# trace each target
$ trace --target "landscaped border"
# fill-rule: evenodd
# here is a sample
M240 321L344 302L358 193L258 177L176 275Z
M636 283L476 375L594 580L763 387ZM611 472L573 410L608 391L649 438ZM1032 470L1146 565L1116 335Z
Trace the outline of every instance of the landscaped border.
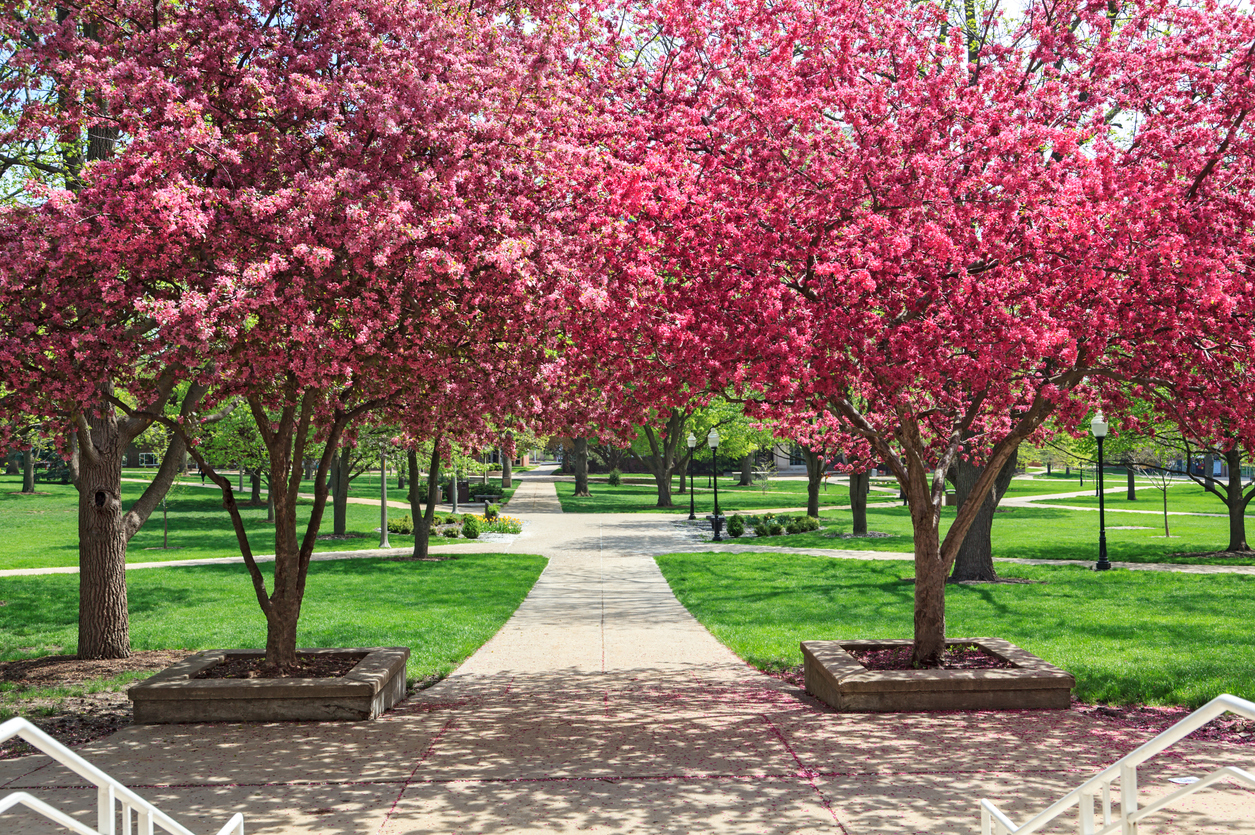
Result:
M947 646L973 644L1013 665L1010 669L872 671L867 669L846 650L879 650L912 645L911 640L802 641L806 692L842 712L895 712L967 710L1068 709L1075 680L1071 674L1000 638L947 638Z
M195 679L196 674L231 657L262 657L261 650L209 650L196 653L127 690L134 707L134 722L143 724L231 721L357 721L374 719L406 696L405 670L410 651L408 647L299 649L300 654L364 654L364 658L341 678Z

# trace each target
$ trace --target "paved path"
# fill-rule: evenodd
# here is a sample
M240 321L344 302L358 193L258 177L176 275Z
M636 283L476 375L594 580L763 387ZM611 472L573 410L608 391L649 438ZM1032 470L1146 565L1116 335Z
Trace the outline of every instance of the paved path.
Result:
M647 515L562 515L549 483L527 479L509 508L528 522L524 535L499 550L544 553L551 561L531 593L504 628L449 678L375 722L334 724L135 726L81 749L83 753L198 832L213 833L233 811L244 811L249 835L261 833L664 833L970 833L978 831L977 798L992 797L1016 819L1040 809L1145 738L1070 712L836 715L784 682L756 673L714 640L676 601L649 555L684 548L683 531ZM1229 786L1180 807L1164 826L1143 827L1143 833L1255 833L1255 793ZM90 811L95 796L42 756L0 762L0 793L24 787L59 806ZM1158 797L1177 787L1168 779L1199 774L1220 762L1252 766L1252 749L1190 743L1142 774L1142 797ZM0 832L24 835L56 831L19 812L0 816ZM452 549L490 550L468 542Z

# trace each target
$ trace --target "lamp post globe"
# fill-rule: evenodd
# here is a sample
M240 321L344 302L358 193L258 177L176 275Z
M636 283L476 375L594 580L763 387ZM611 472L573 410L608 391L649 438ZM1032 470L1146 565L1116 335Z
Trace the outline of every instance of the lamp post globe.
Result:
M1097 414L1091 422L1090 429L1097 442L1097 475L1096 479L1099 500L1100 522L1099 545L1099 557L1094 570L1103 571L1108 570L1112 567L1108 559L1105 531L1105 511L1103 473L1103 442L1108 433L1109 427L1100 409Z
M686 439L689 452L689 464L687 468L688 476L688 490L690 497L690 512L689 521L696 520L693 490L693 474L694 452L697 442L696 437L691 431Z

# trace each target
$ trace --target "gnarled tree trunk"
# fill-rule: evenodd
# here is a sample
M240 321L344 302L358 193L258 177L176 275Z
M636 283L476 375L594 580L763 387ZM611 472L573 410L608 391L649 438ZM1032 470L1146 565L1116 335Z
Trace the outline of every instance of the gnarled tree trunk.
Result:
M339 536L347 535L347 507L352 463L351 459L352 447L346 446L335 456L335 463L332 471L333 485L333 534Z
M415 559L424 559L428 557L430 533L432 529L439 490L439 472L440 464L439 443L438 439L433 444L433 449L427 477L427 500L424 506L415 488L419 483L419 469L416 449L408 450L407 461L409 473L410 490L408 497L414 529L414 547L412 555Z
M741 464L740 480L737 486L751 486L753 482L753 475L754 453L749 451L742 459Z
M806 447L802 447L808 477L807 492L807 515L818 518L819 512L819 489L821 485L824 473L824 460L821 454Z
M1013 453L999 473L993 489L987 494L958 551L950 577L952 582L994 581L998 579L993 564L991 538L992 526L997 505L1009 486L1017 464L1018 451ZM952 470L959 508L963 507L985 469L960 459Z
M81 451L78 469L79 508L79 608L78 657L85 659L105 659L126 658L130 653L125 565L128 537L121 501L121 473L122 455L128 441L120 431L117 418L111 407L102 415L88 415L85 420L90 428L91 454Z
M1229 530L1229 542L1226 550L1233 552L1250 550L1245 534L1245 510L1255 492L1244 494L1241 473L1241 452L1237 446L1223 453L1228 469L1228 480L1226 486L1226 504L1228 512Z
M504 449L500 449L499 454L501 459L502 471L502 488L507 489L512 487L512 459Z
M22 492L27 493L35 492L35 451L32 449L23 452L23 467L22 472L23 476L22 487Z
M867 508L870 485L870 475L868 471L851 472L849 476L849 487L852 515L852 534L861 536L868 534Z
M588 477L588 441L586 437L573 438L572 465L575 477L575 487L574 496L579 497L587 497L591 496Z

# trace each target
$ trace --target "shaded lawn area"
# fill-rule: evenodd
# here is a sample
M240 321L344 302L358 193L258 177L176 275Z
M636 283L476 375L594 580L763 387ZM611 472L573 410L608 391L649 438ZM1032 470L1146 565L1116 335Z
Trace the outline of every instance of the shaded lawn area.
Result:
M642 512L689 513L689 495L674 492L679 480L673 485L673 508L657 508L657 489L653 486L624 484L614 487L601 483L590 483L591 498L575 498L573 482L556 482L556 489L565 513L629 513ZM719 485L720 510L726 515L736 512L752 512L761 509L796 508L799 513L806 509L806 483L799 481L771 481L766 492L759 486L737 487L735 479L721 479ZM714 490L705 487L705 477L699 477L693 496L697 514L704 515L713 512ZM847 486L834 483L820 489L820 505L849 505L849 494ZM869 502L895 501L894 494L874 492L869 496Z
M1227 518L1171 516L1172 538L1164 538L1161 517L1126 514L1107 515L1107 536L1109 559L1120 562L1237 565L1255 565L1255 557L1188 557L1181 554L1217 551L1228 543ZM1026 508L1003 508L996 514L992 532L993 555L997 558L1057 559L1090 562L1097 561L1098 513L1045 506ZM749 532L733 542L779 546L908 553L914 549L909 510L897 502L868 508L868 530L891 534L883 538L840 538L853 530L850 510L821 511L822 528L816 532L759 539ZM955 517L956 508L948 507L942 510L941 530L943 537Z
M78 562L77 492L72 485L37 483L36 490L47 495L20 495L20 476L0 476L0 528L6 535L0 538L0 569L76 566ZM195 487L179 487L167 497L170 549L163 549L162 514L160 505L129 544L127 558L129 563L240 556L238 541L218 490ZM378 548L379 506L348 504L347 531L359 538L319 540L315 551L326 552ZM274 553L274 527L265 520L267 510L262 506L240 508L253 552L258 555ZM127 508L142 494L145 484L122 482L122 505ZM393 547L405 547L413 542L413 537L390 534ZM303 502L298 512L301 532L313 502ZM330 504L323 515L321 530L328 534L332 528ZM389 508L390 518L404 515L404 510ZM433 536L433 545L455 541Z
M380 497L379 472L366 472L350 481L349 498L378 501ZM390 502L408 503L409 488L402 489L397 486L397 478L395 473L388 475L388 498ZM155 474L155 469L129 469L124 471L124 478L139 478L150 479ZM304 480L301 486L301 491L310 495L314 493L314 480ZM517 488L517 480L511 488L501 490L503 502L508 500ZM182 479L185 484L194 486L202 483L199 476L189 476ZM246 500L251 493L250 479L246 476L244 480L244 488L243 493ZM474 476L469 483L473 486L480 483L480 476ZM233 475L230 480L234 489L238 486L238 480ZM500 478L489 478L490 484L500 485ZM426 482L425 477L420 483L420 488L425 488ZM263 498L266 489L263 481ZM391 512L396 512L398 508L391 508ZM208 489L196 487L193 489ZM212 486L212 482L205 482Z
M1135 571L1094 572L1082 567L1015 566L1005 574L1045 581L1041 584L955 586L947 588L947 633L955 637L996 636L1010 641L1072 673L1078 679L1074 693L1085 702L1162 704L1195 707L1224 692L1249 697L1255 690L1255 631L1255 577L1236 575L1205 576ZM795 667L803 662L798 643L804 640L912 637L913 587L901 579L914 575L911 562L846 560L787 554L736 554L704 553L662 555L656 560L677 597L700 622L742 659L765 671Z
M377 558L311 562L298 633L299 647L409 646L412 652L406 672L409 679L446 675L500 629L528 593L548 560L541 556L511 554L458 554L455 558L436 561L401 561ZM132 649L163 649L260 648L265 646L266 624L243 565L217 565L134 570L127 575ZM76 652L79 579L75 574L0 578L0 661ZM261 565L269 586L272 565Z
M1174 525L1177 517L1170 516L1174 512L1202 513L1227 515L1227 508L1219 498L1193 482L1181 481L1173 484L1167 491L1167 504L1170 526ZM1146 483L1138 482L1136 492L1137 500L1129 501L1123 488L1118 492L1105 492L1104 503L1107 511L1123 509L1158 512L1161 526L1164 495L1162 491ZM1043 500L1042 504L1067 505L1098 508L1097 495L1091 489L1086 495L1065 499L1055 499ZM1247 507L1246 518L1255 518L1255 501ZM1225 493L1225 486L1217 482L1217 489ZM1108 478L1104 486L1109 489L1114 486ZM1133 518L1122 514L1117 519ZM1156 518L1137 514L1147 519Z

